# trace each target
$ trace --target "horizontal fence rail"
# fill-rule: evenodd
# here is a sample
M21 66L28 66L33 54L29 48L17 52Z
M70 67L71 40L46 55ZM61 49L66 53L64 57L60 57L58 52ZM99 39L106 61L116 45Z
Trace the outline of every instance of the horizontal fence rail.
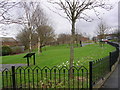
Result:
M6 88L89 88L88 81L88 70L83 66L79 68L73 67L72 66L69 70L67 67L58 68L56 67L50 68L46 67L42 68L42 69L37 66L34 68L29 67L25 68L21 67L15 68L13 65L12 70L5 69L2 73L3 85L3 89ZM72 76L73 76L71 79L70 75L70 71L72 71Z

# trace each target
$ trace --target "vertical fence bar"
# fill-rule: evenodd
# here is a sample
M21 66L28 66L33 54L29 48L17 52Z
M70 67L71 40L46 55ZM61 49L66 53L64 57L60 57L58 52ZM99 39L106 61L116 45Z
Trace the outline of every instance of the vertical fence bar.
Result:
M27 66L29 66L29 57L27 57Z
M2 87L4 90L5 85L4 87L4 81L5 83L4 78L4 72L2 72Z
M70 88L70 68L68 71L68 88Z
M33 56L34 64L35 66L35 53Z
M55 86L55 88L54 86L55 90L56 90L56 69L54 69L54 77L55 83L54 82Z
M6 71L6 77L7 87L8 89L8 71Z
M52 73L50 69L50 81L52 81ZM50 83L50 89L52 87L52 83ZM60 74L60 73L59 72L59 74Z
M16 82L15 77L15 66L12 66L12 86L13 90L15 90L16 86L16 83L15 80Z
M92 62L93 61L89 62L89 86L90 90L92 90Z
M30 90L30 69L28 69L28 87Z
M20 86L22 89L22 74L21 69L19 70L20 74Z
M43 74L44 74L42 69L41 71L41 78L42 84L43 82ZM43 83L41 89L42 88L43 90L43 85Z
M47 69L45 69L46 81L46 90L47 88L47 82L48 84L47 79Z
M25 74L26 74L24 69L24 86L25 88L26 86L26 75Z
M32 70L32 74L33 84L33 90L34 88L34 70Z
M37 85L37 89L38 87L38 81L39 83L38 78L38 69L36 69L37 77L36 75Z
M73 78L73 89L74 87L74 69L72 69L72 72L73 76L72 74Z
M111 67L112 69L111 64L111 57L112 53L110 51L109 56L109 67L111 72Z
M82 90L84 86L83 75L83 69L81 69L82 71Z
M59 84L61 82L61 78L60 71L59 69Z
M64 79L64 90L65 88L65 69L63 69Z
M87 77L87 90L89 87L88 82L89 84L88 77L89 77L88 70L86 70L87 75L86 73Z
M78 90L79 88L79 71L77 69L77 75L78 79L77 77L78 83Z

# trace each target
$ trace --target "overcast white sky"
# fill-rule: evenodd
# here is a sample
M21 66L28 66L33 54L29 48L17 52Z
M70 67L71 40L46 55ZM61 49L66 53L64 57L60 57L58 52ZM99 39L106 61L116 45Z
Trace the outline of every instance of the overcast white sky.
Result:
M45 7L48 5L45 0L41 0L43 1L41 3L46 13L49 18L51 23L52 23L53 28L55 29L55 33L57 34L64 33L70 33L71 27L69 21L55 13L51 11L47 8ZM101 14L100 17L104 18L103 19L106 23L108 25L111 27L117 27L118 25L118 1L120 0L110 0L110 2L114 5L114 9L113 9L110 11L104 11L99 10ZM76 24L76 27L79 28L80 32L85 32L91 36L94 36L95 35L94 31L95 32L97 25L98 24L100 20L92 13L94 12L87 12L93 19L94 17L94 21L92 22L87 22L83 20L78 20ZM6 31L5 30L3 34L3 31L0 31L0 36L3 36L4 35L8 37L15 37L18 32L19 31L21 30L20 25L14 25L14 24L10 26L6 26L9 27ZM0 28L0 29L4 29L2 28ZM4 34L8 33L7 34L7 35ZM17 13L19 14L18 11ZM14 1L16 0L12 0Z

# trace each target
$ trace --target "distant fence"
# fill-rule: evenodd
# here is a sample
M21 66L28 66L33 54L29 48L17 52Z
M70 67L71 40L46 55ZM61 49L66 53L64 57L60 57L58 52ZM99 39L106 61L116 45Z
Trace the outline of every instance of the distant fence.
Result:
M116 51L110 52L110 71L112 67L114 64L115 64L118 59L119 55L119 50L117 49Z
M42 68L42 69L37 66L38 67L33 68L29 67L25 68L21 67L15 68L13 65L12 67L12 71L11 71L7 69L5 69L2 73L3 89L8 88L86 88L90 87L88 85L88 70L83 66L82 66L79 68L73 67L70 69L69 69L66 67L59 68L55 67L51 68L46 67ZM72 69L73 78L70 77L70 70Z
M92 78L91 76L92 80L92 84L91 82L92 86L96 84L99 80L104 78L106 74L108 74L110 72L109 61L109 56L106 57L101 59L95 60L97 61L90 62L91 67L90 65L91 68L90 69L92 70L91 75L92 73Z
M116 50L112 52L109 53L109 56L105 57L101 59L99 59L95 61L91 61L89 65L91 66L89 66L90 70L89 69L90 73L90 78L91 76L90 80L91 78L90 82L91 81L90 85L91 89L99 80L104 79L105 76L110 72L111 72L112 66L117 62L119 55L119 45L115 43L109 42L108 41L109 44L117 48L116 49Z
M110 52L110 69L111 71L112 66L115 64L119 56L119 52L120 52L119 48L119 44L111 42L106 42L116 48L116 51Z
M33 67L25 67L27 68L21 67L17 67L17 68L14 66L11 67L11 70L8 70L7 68L3 71L2 72L2 87L3 89L8 88L28 88L63 88L77 88L79 89L84 88L88 88L92 89L95 84L100 80L104 78L111 70L112 66L116 63L119 55L119 49L118 45L112 44L111 45L116 47L116 51L110 52L110 55L101 59L97 59L99 60L89 62L89 66L88 68L87 68L83 66L79 67L79 68L74 66L70 68L68 68L64 66L61 68L59 68L55 66L51 68L50 68L46 66L43 68L37 67L39 66ZM70 71L72 70L73 77L71 79L70 75ZM88 69L89 68L89 71Z
M108 44L113 46L114 47L119 50L119 44L111 42L107 42Z

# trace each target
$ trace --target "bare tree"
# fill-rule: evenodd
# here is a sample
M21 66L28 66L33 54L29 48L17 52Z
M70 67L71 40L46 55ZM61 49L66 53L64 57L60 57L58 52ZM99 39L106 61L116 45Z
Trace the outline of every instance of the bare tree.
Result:
M45 13L44 15L42 8L41 10L40 3L38 2L21 2L20 4L22 7L24 11L24 17L23 15L22 20L24 20L24 26L28 28L29 32L31 32L29 36L29 40L30 40L29 44L29 48L30 52L32 48L31 42L32 43L31 41L32 39L32 33L35 32L36 32L37 28L41 25L42 25L46 24L47 20L45 17ZM40 42L39 44L40 40L40 38L38 35L38 50L40 47Z
M1 19L0 17L1 20L0 21L3 21L0 23L5 24L10 24L14 23L22 25L24 29L22 30L29 29L26 31L30 33L28 35L29 41L29 50L31 53L32 47L32 35L35 31L36 33L37 28L41 25L47 25L48 23L48 18L46 18L46 16L40 5L40 2L31 2L33 1L27 2L14 2L2 1L4 2L0 2L0 9L1 7L0 11L1 15L0 14ZM14 9L14 8L19 10L19 8L21 12L22 11L20 15L18 14L19 17L15 19L16 18L10 17L11 14L9 13L13 10L10 9ZM40 48L40 37L38 34L38 51L41 51L39 50Z
M43 40L43 37L41 37L41 34L44 32L45 33L46 32L47 33L44 29L48 29L48 28L45 27L48 27L47 25L48 25L48 19L47 16L45 14L42 8L40 7L40 5L37 5L36 11L35 11L33 16L34 17L34 25L36 29L35 30L37 34L38 37L38 53L42 52L42 47L43 45L42 45L43 44L42 41L44 41L45 39ZM48 31L50 33L50 31L49 30ZM51 29L49 28L49 29ZM42 29L40 30L40 29ZM41 39L42 38L42 40Z
M5 36L9 34L8 31L9 30L5 28L7 28L12 24L22 24L22 22L19 17L18 19L15 15L15 8L17 8L18 7L20 2L13 2L9 0L0 0L0 27L2 27L0 31L1 35Z
M20 5L21 9L22 8L24 13L22 17L21 16L21 20L23 20L23 24L25 28L26 26L30 33L29 36L29 51L33 50L32 49L32 44L31 46L32 42L32 33L36 32L38 37L38 53L40 53L41 42L40 31L38 34L38 28L43 25L47 25L48 23L48 19L45 14L43 9L42 8L40 4L40 2L34 2L30 1L32 2L21 2Z
M14 8L18 7L18 6L20 2L11 2L8 0L1 0L0 3L0 24L6 24L19 23L17 24L23 23L17 18L16 20L15 17L12 17L11 12L12 12Z
M29 33L31 33L29 36L30 41L29 44L29 49L31 52L32 47L31 49L32 45L31 44L32 35L31 35L33 31L34 30L33 19L33 15L36 10L36 5L37 7L36 3L30 2L11 2L8 0L4 0L6 1L1 1L0 4L0 24L8 24L6 25L10 24L14 24L12 23L23 25L25 29L28 29L29 31ZM17 16L12 14L16 14L15 13L14 9L19 9L17 10L21 9L22 11L22 15L18 17L15 17Z
M62 33L58 35L57 42L60 44L70 44L70 39L71 35L69 34Z
M105 37L105 33L106 35L108 31L108 27L106 23L101 20L102 21L98 24L97 28L96 33L98 36L98 38L100 42L99 43L101 47L104 45L104 42L102 42L102 38L103 39L107 38Z
M75 31L75 41L78 48L79 43L81 47L82 46L81 43L81 39L83 36L79 29L77 28Z
M38 35L40 38L40 44L39 51L40 49L39 53L42 53L42 49L46 44L51 42L55 40L54 39L55 35L53 30L52 27L46 25L42 25L38 27L36 31L37 32L32 32L32 34L31 34L30 30L27 29L27 28L18 33L17 37L16 37L18 41L19 41L24 45L26 49L29 49L29 43L31 39L31 46L33 47L37 45L38 43L38 38L39 40ZM30 40L29 36L32 35L31 38L32 37Z
M102 21L98 24L97 29L95 33L99 36L99 40L104 39L105 39L105 35L108 31L108 25L104 22Z
M54 5L56 5L56 8L60 10L65 11L63 12L67 15L66 16L65 18L69 20L71 23L71 28L72 26L71 33L72 35L71 40L70 55L70 69L73 65L74 55L74 49L73 45L74 45L75 29L75 24L78 18L79 19L83 19L87 21L91 21L91 18L86 14L85 13L86 10L93 10L98 17L98 14L100 13L97 13L96 8L100 7L104 9L109 10L111 9L111 6L106 4L105 0L66 0L62 1L64 0L58 0L60 1L56 2L54 0L50 0L48 1ZM62 16L64 16L59 13L58 14ZM59 9L58 7L59 5Z
M19 42L23 43L21 44L25 46L25 49L29 49L29 46L30 38L29 38L31 32L27 29L25 27L23 31L22 29L17 35L16 38ZM31 43L32 41L31 45L34 46L36 45L38 41L37 38L37 34L35 33L33 33L31 34L32 36Z
M39 26L36 30L38 36L38 40L39 46L38 44L39 47L37 48L41 48L37 50L40 50L38 51L42 53L42 46L43 48L46 44L47 43L53 40L54 40L55 35L53 30L52 27L46 25L43 25Z

